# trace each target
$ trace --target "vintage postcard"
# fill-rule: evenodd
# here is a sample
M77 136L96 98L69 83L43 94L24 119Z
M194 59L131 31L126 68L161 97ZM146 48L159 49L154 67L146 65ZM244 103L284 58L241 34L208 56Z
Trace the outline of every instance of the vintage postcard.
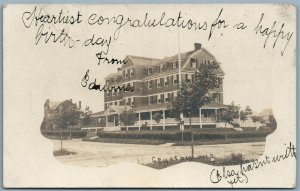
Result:
M101 4L96 5L73 4L32 4L28 5L7 5L3 7L4 16L3 23L4 86L3 93L4 98L3 149L4 186L8 188L25 187L65 187L182 188L291 188L296 185L296 6L289 4L130 4L117 5Z

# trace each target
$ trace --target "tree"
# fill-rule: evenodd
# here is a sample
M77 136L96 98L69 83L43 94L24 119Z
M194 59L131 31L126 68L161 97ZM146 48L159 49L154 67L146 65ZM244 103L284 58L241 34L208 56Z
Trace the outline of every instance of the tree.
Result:
M251 116L252 121L256 124L257 127L257 122L259 122L264 123L265 121L262 116Z
M91 122L91 117L92 111L88 108L90 107L86 106L85 110L82 115L83 115L82 123L84 126L88 126Z
M217 75L217 70L220 66L215 62L210 63L204 63L200 65L194 75L192 82L182 82L180 85L180 89L176 98L174 101L172 101L169 107L171 114L179 121L184 120L180 118L180 113L186 114L189 118L190 123L191 135L192 157L194 157L193 140L193 135L191 125L191 120L192 116L199 114L199 108L203 106L212 102L214 97L209 94L209 90L215 89L220 87L220 83L219 79Z
M239 107L233 104L235 103L233 101L231 104L226 107L228 108L221 109L219 113L219 118L218 116L219 121L221 121L225 122L225 126L226 128L227 124L229 124L233 125L235 128L237 125L234 121L235 118L236 120L239 116Z
M126 126L126 129L128 130L128 127L127 126L132 125L133 125L137 122L138 118L136 114L131 111L133 110L126 110L122 112L119 117L119 121L121 125Z
M276 129L277 127L277 123L275 117L272 115L270 115L269 118L269 123L267 123L267 126L273 129Z
M52 118L51 119L51 123L54 124L60 128L62 128L64 129L77 124L80 118L81 113L82 113L75 103L70 102L72 101L66 100L65 102L61 103L58 107L56 112Z
M253 114L252 113L252 109L248 106L246 106L245 109L240 111L240 120L244 122L243 123L248 119L249 115Z
M152 118L156 121L157 125L163 117L161 113L160 112L156 112L153 116Z

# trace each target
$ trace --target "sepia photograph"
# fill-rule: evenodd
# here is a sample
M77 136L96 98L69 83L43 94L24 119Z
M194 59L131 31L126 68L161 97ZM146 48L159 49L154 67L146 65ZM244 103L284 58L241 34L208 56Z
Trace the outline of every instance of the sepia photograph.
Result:
M4 41L3 92L4 100L3 145L4 186L9 188L207 188L294 188L296 184L296 6L289 4L163 4L38 4L16 5L4 5L3 11Z

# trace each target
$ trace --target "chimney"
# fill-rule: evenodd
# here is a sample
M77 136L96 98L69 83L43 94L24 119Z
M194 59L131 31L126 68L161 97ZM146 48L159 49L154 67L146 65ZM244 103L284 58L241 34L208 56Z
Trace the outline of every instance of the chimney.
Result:
M79 101L78 104L79 109L81 110L81 101Z
M197 50L201 49L202 45L201 43L194 43L194 47L196 51Z

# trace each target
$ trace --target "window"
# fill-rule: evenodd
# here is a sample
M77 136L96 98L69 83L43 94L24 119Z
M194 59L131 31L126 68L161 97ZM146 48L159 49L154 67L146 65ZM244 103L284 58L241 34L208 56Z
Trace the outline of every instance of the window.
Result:
M152 103L155 104L157 103L157 95L153 95L155 96L152 96Z
M164 77L164 86L168 86L168 77Z
M111 103L110 101L109 105L113 105L112 101Z
M157 98L157 103L160 104L161 102L161 95L159 94Z
M132 98L131 106L134 106L135 103L134 102L135 98Z
M132 67L130 70L130 75L131 77L134 76L134 69Z
M191 75L189 74L185 74L186 80L186 82L191 82Z
M163 71L165 67L164 68L164 64L161 64L160 67L160 71Z
M161 79L157 79L157 88L161 87Z
M163 87L164 85L164 78L160 78L160 86Z
M152 81L148 81L148 89L152 89Z
M165 95L164 93L164 102L167 103L169 101L168 94L167 92Z
M195 75L193 73L191 76L192 83L194 81Z
M127 105L131 105L131 98L127 98L128 102L127 100Z
M213 97L215 102L219 102L219 95L220 97L219 93L213 93Z
M151 96L147 97L148 101L148 105L151 105Z
M118 102L118 105L122 105L122 101L120 99Z
M178 67L178 61L174 61L173 63L172 61L173 69L179 68Z
M115 94L115 90L112 90L112 96L116 95Z
M116 100L114 105L118 105L118 102Z
M177 97L178 92L174 92L174 101Z
M174 76L173 77L173 84L177 84L179 81L179 75L178 74Z
M199 61L195 58L191 58L190 61L190 67L193 68L197 68L198 62Z
M131 90L134 89L134 82L131 82L127 84L129 85Z
M148 75L151 75L152 73L152 68L148 68L147 70L149 71L147 71Z
M127 70L124 70L125 78L129 77L128 74Z

